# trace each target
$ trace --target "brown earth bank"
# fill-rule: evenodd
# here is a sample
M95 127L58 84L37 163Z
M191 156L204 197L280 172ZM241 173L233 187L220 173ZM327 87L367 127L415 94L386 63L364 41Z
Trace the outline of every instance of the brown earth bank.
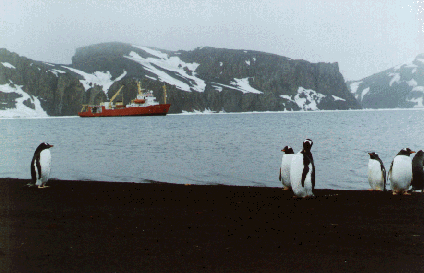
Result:
M279 188L212 185L181 185L162 183L124 183L50 180L46 189L30 188L25 186L30 180L2 178L0 184L0 272L7 272L424 272L424 193L414 193L410 196L394 196L389 192L317 190L315 199L293 199L291 191L284 191Z

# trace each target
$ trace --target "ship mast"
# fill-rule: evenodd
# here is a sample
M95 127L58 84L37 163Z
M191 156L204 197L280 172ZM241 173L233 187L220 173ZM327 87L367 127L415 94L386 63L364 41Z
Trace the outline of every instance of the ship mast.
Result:
M164 93L164 104L166 104L166 100L167 96L166 91L166 86L164 83L163 87Z

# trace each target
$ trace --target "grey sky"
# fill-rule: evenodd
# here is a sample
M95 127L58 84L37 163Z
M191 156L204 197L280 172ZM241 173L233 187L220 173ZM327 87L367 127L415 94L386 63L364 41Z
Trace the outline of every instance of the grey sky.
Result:
M48 62L69 64L76 48L98 43L116 41L173 50L189 50L202 46L265 51L296 59L304 59L311 62L338 62L341 71L346 80L357 80L407 61L420 53L424 53L423 20L424 1L376 0L345 1L339 0L318 1L252 0L94 0L0 0L0 46L29 58Z

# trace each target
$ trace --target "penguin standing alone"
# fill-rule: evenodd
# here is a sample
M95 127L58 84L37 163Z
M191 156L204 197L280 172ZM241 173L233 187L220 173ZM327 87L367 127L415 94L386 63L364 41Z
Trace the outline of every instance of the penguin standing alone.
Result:
M410 186L412 178L412 161L409 154L416 153L408 148L404 148L396 155L391 164L389 172L389 178L391 182L391 188L393 192L393 195L402 194L407 195L411 195L407 192Z
M313 191L315 186L315 168L313 159L311 151L310 151L313 144L312 140L306 139L303 143L303 150L299 153L294 155L292 161L290 171L290 178L293 191L296 197L306 198L307 197L314 197Z
M43 142L37 148L32 159L31 164L31 168L32 186L34 184L40 188L46 188L45 184L46 184L49 178L50 173L51 169L51 154L49 149L54 146L47 143Z
M283 190L287 190L291 189L290 174L290 168L292 159L294 155L293 149L289 146L285 146L281 151L285 153L282 158L282 160L280 170L279 179L282 183L283 187Z
M411 181L412 190L419 190L424 191L424 167L423 169L424 161L424 152L420 149L416 154L412 160L412 183Z
M368 164L368 180L372 191L373 190L380 190L385 191L386 189L386 170L382 161L379 157L375 152L371 152L373 153L367 153L371 156L370 157Z

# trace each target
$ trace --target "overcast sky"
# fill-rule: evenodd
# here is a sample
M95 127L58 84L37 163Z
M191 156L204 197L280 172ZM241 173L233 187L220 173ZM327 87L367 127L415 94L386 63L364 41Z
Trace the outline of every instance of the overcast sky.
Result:
M191 50L197 47L205 46L262 51L296 59L302 59L312 62L338 62L341 72L346 80L358 80L407 61L424 52L423 19L424 1L376 0L330 0L326 1L280 0L95 0L0 0L0 46L31 59L56 63L70 64L76 48L98 43L116 41L171 50Z

